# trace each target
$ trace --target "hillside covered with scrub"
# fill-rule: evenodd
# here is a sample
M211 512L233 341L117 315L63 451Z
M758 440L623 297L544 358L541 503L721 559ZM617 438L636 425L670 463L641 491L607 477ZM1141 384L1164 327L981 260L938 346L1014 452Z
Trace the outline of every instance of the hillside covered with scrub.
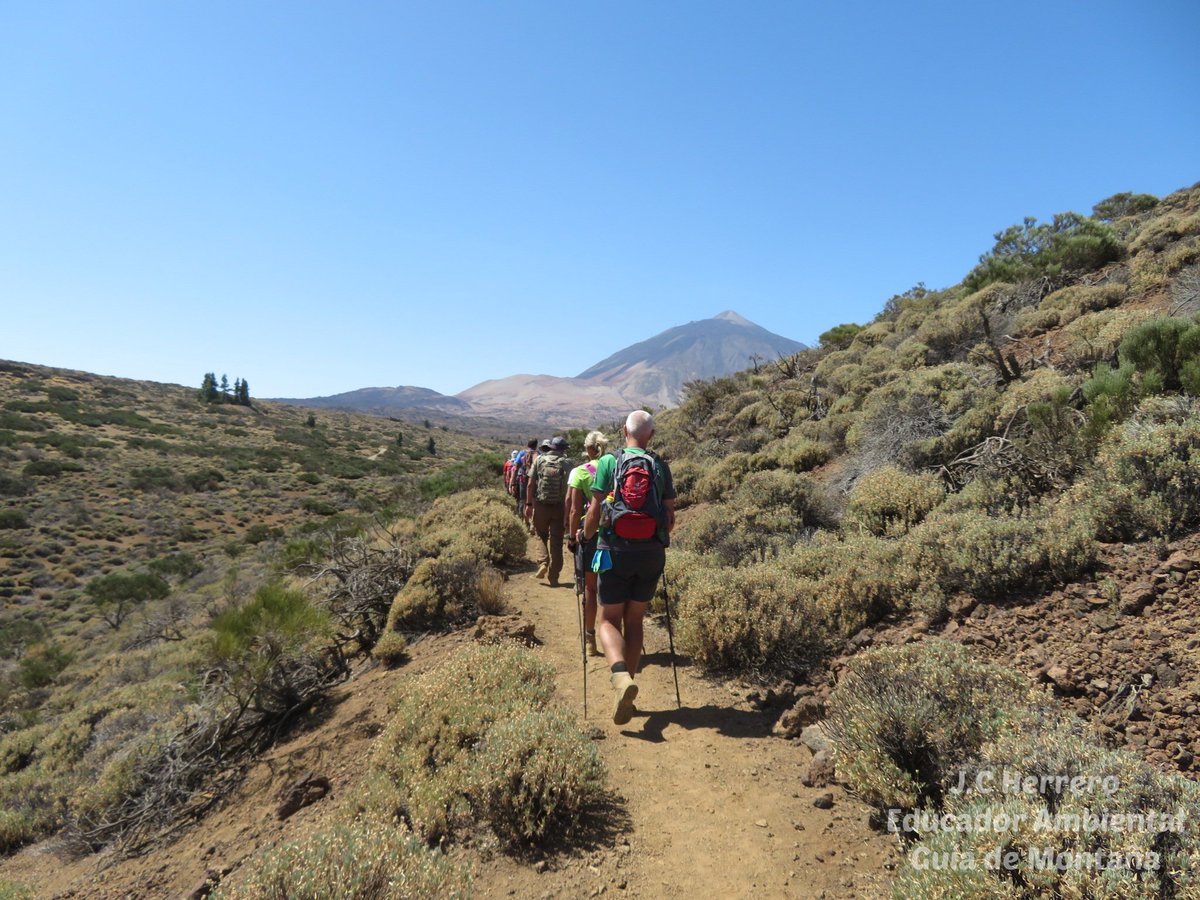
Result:
M1007 227L959 285L897 294L870 323L843 323L822 335L818 346L715 380L689 383L680 406L659 413L653 447L671 461L680 509L666 576L683 687L681 709L669 697L669 635L651 623L637 721L622 732L574 704L605 696L607 667L581 658L571 593L536 583L525 530L497 485L504 452L494 441L436 425L260 402L210 403L192 388L124 381L9 362L0 371L0 896L391 897L668 895L678 889L793 896L1200 898L1200 665L1196 660L1200 571L1200 186L1165 196L1116 194L1091 210Z
M682 646L706 671L761 681L768 700L796 704L780 720L785 734L824 717L836 745L837 776L880 811L975 812L999 804L995 797L949 792L957 775L1005 765L1034 774L1111 775L1122 785L1114 795L1047 793L1000 798L1009 813L1088 808L1118 813L1187 812L1181 832L910 831L918 846L979 857L999 846L1023 851L1008 871L938 872L908 864L901 869L897 897L1197 896L1200 889L1196 721L1200 671L1195 659L1200 542L1200 187L1161 197L1121 194L1097 204L1090 218L1070 213L1008 227L960 284L935 291L922 285L891 298L873 321L831 328L817 348L716 381L691 384L681 407L660 416L659 446L671 460L678 490L687 503L668 564ZM1141 853L1127 868L1050 871L1024 853L1039 841L1065 851Z

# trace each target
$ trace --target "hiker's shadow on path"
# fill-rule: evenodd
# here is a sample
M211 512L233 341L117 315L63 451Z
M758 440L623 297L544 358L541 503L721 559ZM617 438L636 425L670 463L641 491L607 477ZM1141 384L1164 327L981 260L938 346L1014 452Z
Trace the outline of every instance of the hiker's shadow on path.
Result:
M768 736L771 732L773 719L760 712L713 705L648 712L636 712L635 716L644 720L640 731L623 730L622 735L654 743L666 742L664 732L668 725L678 725L688 730L699 729L711 729L727 737L740 738L755 738Z

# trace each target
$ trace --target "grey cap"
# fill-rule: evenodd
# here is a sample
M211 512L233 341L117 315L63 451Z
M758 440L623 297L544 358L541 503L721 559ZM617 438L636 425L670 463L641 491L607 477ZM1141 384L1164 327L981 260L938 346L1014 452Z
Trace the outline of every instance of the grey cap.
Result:
M564 437L560 436L554 436L549 443L551 449L561 452L563 452L568 448L568 443Z
M540 441L538 448L540 450L549 450L551 447L551 443L550 439L544 439Z

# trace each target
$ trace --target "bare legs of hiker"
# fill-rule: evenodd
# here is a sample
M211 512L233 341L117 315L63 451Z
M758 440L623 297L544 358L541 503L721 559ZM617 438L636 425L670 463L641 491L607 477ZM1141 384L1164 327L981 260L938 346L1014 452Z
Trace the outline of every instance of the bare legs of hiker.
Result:
M599 638L611 670L610 679L615 693L613 719L615 724L626 725L632 717L638 688L632 677L637 673L643 646L644 628L643 622L647 603L630 600L624 603L602 604L599 628Z

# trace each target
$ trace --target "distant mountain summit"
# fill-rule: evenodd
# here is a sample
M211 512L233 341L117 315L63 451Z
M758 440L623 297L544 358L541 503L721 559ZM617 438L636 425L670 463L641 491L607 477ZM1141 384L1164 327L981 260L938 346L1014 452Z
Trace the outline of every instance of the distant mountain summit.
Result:
M577 379L610 386L628 398L636 398L657 408L678 405L684 383L690 380L715 378L748 368L754 356L770 359L790 355L805 349L805 345L773 333L731 310L727 310L712 318L695 321L668 329L655 336L625 348L579 374Z
M714 317L676 326L617 352L574 377L522 374L484 381L452 397L419 387L367 388L327 397L281 401L294 404L393 415L433 410L448 414L494 417L512 422L539 422L563 426L614 419L633 409L647 404L656 410L677 405L687 381L720 377L748 368L756 356L768 360L805 350L805 345L771 332L729 309Z

